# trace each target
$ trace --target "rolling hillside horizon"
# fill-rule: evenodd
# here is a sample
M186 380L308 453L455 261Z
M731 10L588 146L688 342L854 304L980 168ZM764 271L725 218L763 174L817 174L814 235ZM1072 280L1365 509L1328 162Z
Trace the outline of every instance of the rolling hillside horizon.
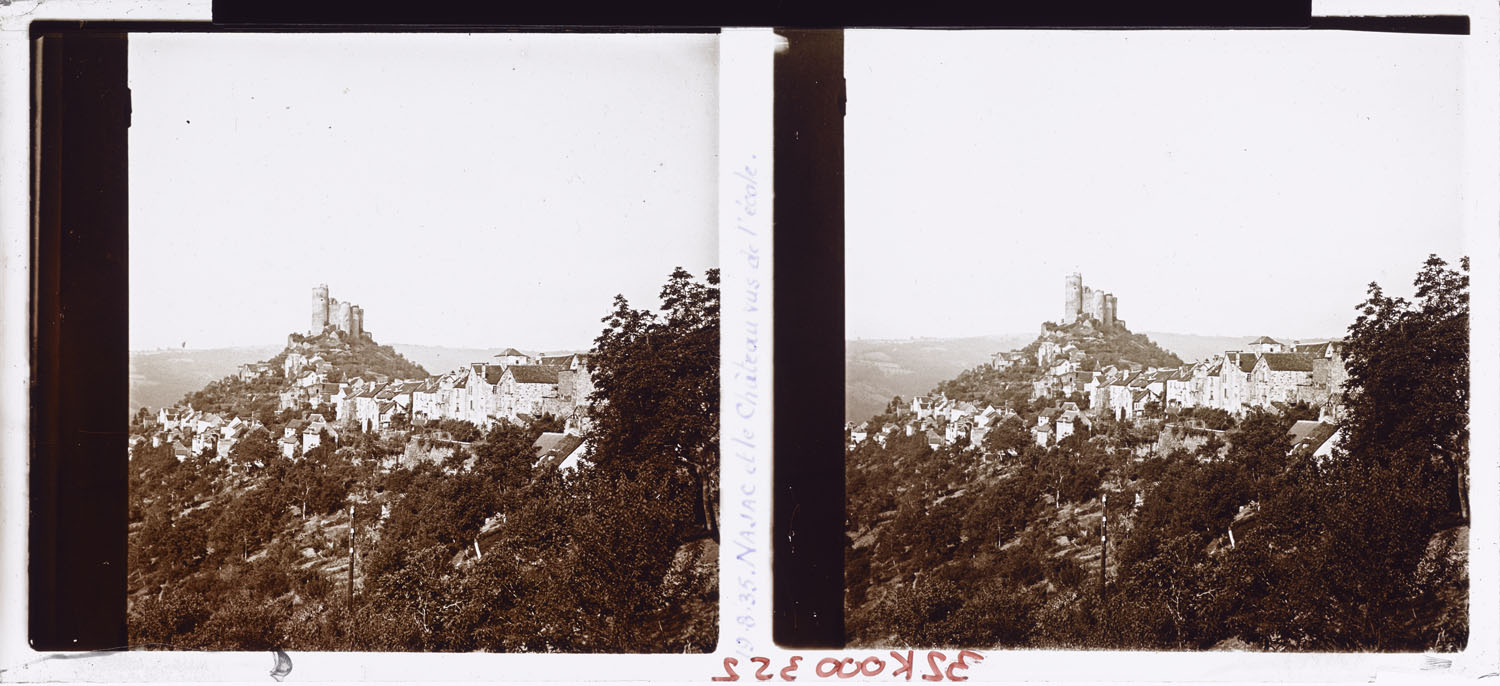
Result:
M939 383L966 369L988 362L992 353L1023 347L1036 338L1035 333L1014 333L998 335L955 338L856 339L846 341L845 421L859 422L883 410L894 395L905 398L930 392ZM1163 348L1191 363L1228 350L1241 349L1260 336L1224 336L1155 332L1142 332ZM1329 338L1272 338L1290 344L1295 340L1304 343L1323 341Z
M186 395L199 390L209 383L234 373L240 365L263 361L274 356L284 348L284 344L266 344L223 348L189 349L159 349L129 352L130 366L129 410L132 414L142 407L159 408L174 405ZM489 360L508 347L480 348L465 348L412 344L391 344L392 348L408 359L438 375L476 361ZM540 352L561 354L580 351L540 351L522 349L523 353L532 354Z

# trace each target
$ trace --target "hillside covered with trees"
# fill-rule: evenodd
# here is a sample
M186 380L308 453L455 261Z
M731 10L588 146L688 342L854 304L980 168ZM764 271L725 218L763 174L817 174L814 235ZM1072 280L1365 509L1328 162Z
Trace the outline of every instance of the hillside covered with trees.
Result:
M292 461L275 448L282 426L300 420L261 406L268 395L274 408L276 381L225 379L189 397L197 406L264 418L265 425L234 444L229 454L175 457L170 446L137 445L129 465L129 634L132 645L157 649L563 652L700 652L713 650L717 637L719 305L718 270L700 280L679 268L662 288L660 309L637 309L617 297L588 360L594 383L585 462L574 472L539 459L535 443L542 432L562 430L563 420L545 415L522 425L501 421L487 430L451 419L399 431L344 431ZM290 345L312 345L346 375L426 376L426 372L373 341L298 340ZM143 433L150 418L136 419Z
M846 456L846 633L850 645L1195 650L1218 648L1278 651L1456 651L1468 638L1468 259L1454 269L1434 256L1419 270L1414 299L1391 298L1373 283L1344 339L1348 373L1341 436L1328 458L1315 458L1287 433L1296 420L1317 418L1319 409L1302 404L1235 417L1220 410L1188 409L1174 417L1156 415L1122 421L1099 416L1091 427L1043 448L1027 432L1038 410L1022 402L975 447L933 446L920 434L852 444ZM1040 370L1024 366L968 372L940 386L949 396L1001 405ZM881 427L904 411L895 400L869 426ZM1146 365L1149 346L1113 352ZM1102 362L1105 349L1088 351Z

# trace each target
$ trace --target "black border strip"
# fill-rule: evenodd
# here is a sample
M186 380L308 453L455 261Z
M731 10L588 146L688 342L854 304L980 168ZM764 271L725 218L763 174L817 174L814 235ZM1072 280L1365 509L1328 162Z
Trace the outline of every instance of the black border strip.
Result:
M482 22L440 23L414 21L302 22L286 21L218 20L209 22L86 20L78 21L44 20L31 23L29 36L34 39L45 33L93 32L212 33L224 32L369 33L410 32L433 33L492 33L515 32L540 33L717 33L725 26L768 26L799 27L798 22L747 22L628 24L538 24ZM1217 22L1133 22L1125 15L1106 16L1085 14L1053 15L1011 13L1006 20L977 21L983 17L958 17L948 22L849 23L828 22L828 27L857 28L899 28L977 30L1028 30L1051 29L1136 30L1181 29L1189 30L1288 29L1333 30L1442 35L1471 35L1470 17L1460 15L1361 16L1314 16L1289 13L1277 20L1233 21L1230 15Z
M1311 0L1268 0L1261 2L1213 3L1161 0L1124 2L1100 0L1018 3L980 3L963 0L939 0L920 3L705 3L694 0L661 0L646 3L590 2L522 3L476 3L451 0L431 0L419 3L390 0L324 0L316 3L297 0L213 0L213 16L216 23L246 25L347 25L353 16L363 25L627 26L688 27L771 26L793 28L914 27L1124 26L1297 28L1305 25L1311 13Z
M32 112L38 123L32 138L37 154L33 255L31 434L29 544L29 636L31 648L44 651L109 649L125 645L128 388L128 139L127 37L122 33L47 33L33 43Z
M774 332L773 548L773 639L783 647L832 648L844 645L843 611L844 497L844 99L843 31L780 31L790 47L775 57L774 149L776 169L774 187Z
M1308 28L1315 30L1338 30L1422 34L1453 35L1470 35L1470 17L1462 15L1416 15L1412 16L1336 16L1314 17L1310 19Z

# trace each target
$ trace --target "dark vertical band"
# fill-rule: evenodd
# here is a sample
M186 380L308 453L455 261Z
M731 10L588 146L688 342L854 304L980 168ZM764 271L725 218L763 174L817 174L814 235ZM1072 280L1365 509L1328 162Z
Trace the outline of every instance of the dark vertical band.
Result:
M791 45L775 59L775 136L775 281L773 497L773 640L787 647L837 647L843 645L843 570L844 474L843 469L844 337L843 36L841 31L780 31Z
M124 33L44 33L33 41L33 113L38 118L32 141L37 148L34 202L38 221L33 234L32 357L29 578L29 638L36 650L96 650L125 645L126 505L128 405L127 146L129 107L126 40Z

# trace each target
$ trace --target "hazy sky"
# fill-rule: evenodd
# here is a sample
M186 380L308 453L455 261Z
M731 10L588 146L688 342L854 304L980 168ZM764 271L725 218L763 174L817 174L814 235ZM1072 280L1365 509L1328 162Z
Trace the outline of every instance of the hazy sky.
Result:
M308 327L312 285L326 281L334 298L363 305L367 327L380 342L533 349L588 348L618 292L638 307L657 307L657 293L675 265L699 274L716 264L717 49L715 36L319 35L134 34L130 38L131 348L204 347L274 343Z
M1034 331L1041 321L1061 318L1064 275L1081 271L1086 284L1117 295L1120 315L1132 329L1220 335L1342 336L1371 280L1402 294L1429 252L1455 263L1462 252L1461 37L1307 31L1009 32L849 32L846 41L847 336L851 337L957 336Z

